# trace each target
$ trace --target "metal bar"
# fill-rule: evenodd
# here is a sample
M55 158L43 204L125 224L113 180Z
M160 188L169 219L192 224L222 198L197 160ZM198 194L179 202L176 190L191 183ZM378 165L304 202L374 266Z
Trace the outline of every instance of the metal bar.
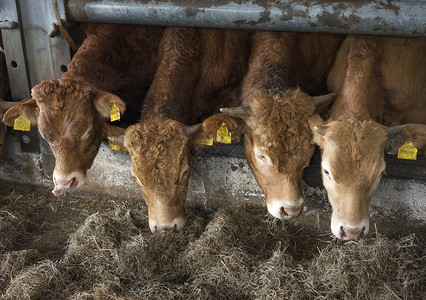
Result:
M266 1L258 0L202 0L198 1L188 0L64 0L68 20L82 22L97 22L139 24L149 24L167 26L180 26L226 28L318 32L329 32L349 34L364 34L414 36L425 36L426 26L426 1L381 0L377 1L359 0L334 1L326 0L309 1L305 0L270 0Z
M14 28L1 28L7 68L11 92L13 100L17 100L30 97L30 93L29 80L27 74L27 68L24 50L24 42L22 36L22 26L17 26ZM18 7L16 1L12 0L5 0L0 6L0 19L9 22L19 24L20 20Z
M19 25L15 22L11 21L0 21L0 29L16 29L18 26Z

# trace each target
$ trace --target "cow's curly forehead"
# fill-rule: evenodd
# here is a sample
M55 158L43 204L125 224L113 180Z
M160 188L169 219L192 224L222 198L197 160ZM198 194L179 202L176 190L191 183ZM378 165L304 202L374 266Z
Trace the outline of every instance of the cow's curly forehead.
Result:
M54 132L60 132L64 130L75 132L84 131L95 119L93 107L93 97L91 88L74 80L52 80L43 82L32 89L32 96L37 102L40 111L39 122L39 129L47 128Z
M143 181L146 186L154 186L158 189L167 188L176 181L174 177L178 176L182 158L188 146L188 138L183 129L183 125L173 120L163 119L150 120L129 127L125 133L125 147L129 150L132 160L132 169L136 170L137 176L141 176Z
M45 105L53 109L59 109L63 108L65 104L70 105L83 106L84 109L85 102L89 102L91 98L91 88L74 80L51 80L49 81L45 81L40 84L36 86L32 89L32 97L36 100L39 105ZM78 99L80 101L74 101Z
M251 106L252 114L250 118L247 122L252 129L255 142L267 150L273 162L279 169L288 168L292 166L296 167L299 162L310 158L313 150L312 142L312 133L309 127L308 118L313 114L315 110L309 96L303 93L299 90L287 90L283 96L267 97L259 97Z

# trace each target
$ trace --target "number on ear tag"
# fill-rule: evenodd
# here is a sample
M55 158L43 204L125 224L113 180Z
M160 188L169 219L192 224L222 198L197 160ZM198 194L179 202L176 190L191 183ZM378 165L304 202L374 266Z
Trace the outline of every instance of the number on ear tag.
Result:
M216 140L221 143L230 144L232 141L231 136L231 132L229 132L227 127L226 124L227 123L222 123L221 127L218 129L217 134Z
M416 160L417 156L417 150L414 146L411 139L407 139L407 140L404 145L399 148L398 153L398 159L405 159Z
M21 114L18 118L15 119L14 124L14 129L17 130L26 131L30 131L31 124L30 120L26 118L26 117Z
M120 111L118 107L117 108L116 103L113 103L113 104L110 115L111 115L111 122L113 122L119 120L120 120Z

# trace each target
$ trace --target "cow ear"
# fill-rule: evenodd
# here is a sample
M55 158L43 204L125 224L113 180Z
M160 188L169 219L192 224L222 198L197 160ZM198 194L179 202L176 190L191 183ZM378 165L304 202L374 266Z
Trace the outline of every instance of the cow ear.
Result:
M117 146L118 146L118 150L121 152L128 152L128 151L124 144L124 135L125 129L120 127L110 125L106 123L103 123L103 137L108 139L109 141L110 142Z
M397 153L399 148L409 139L411 139L414 146L418 149L420 149L426 145L426 125L420 124L405 124L407 125L396 126L387 128L388 138L387 143L385 147L385 152Z
M311 97L311 100L315 107L315 111L318 113L322 113L323 112L336 100L337 94L335 93L331 93L324 95Z
M217 135L217 132L221 127L224 122L228 131L231 132L232 142L234 141L239 142L244 129L244 121L240 117L236 117L232 116L222 113L223 114L217 114L210 117L205 120L202 124L202 131L204 136L216 139Z
M124 101L120 98L114 94L98 90L93 101L95 108L102 117L107 120L111 117L111 111L113 107L114 103L115 103L119 110L121 116L122 115L123 115L126 109L126 105Z
M35 99L29 98L31 99L26 99L19 102L15 105L8 109L5 113L2 121L7 125L13 127L16 119L21 115L22 115L31 121L31 127L37 126L38 122L39 110L37 103Z

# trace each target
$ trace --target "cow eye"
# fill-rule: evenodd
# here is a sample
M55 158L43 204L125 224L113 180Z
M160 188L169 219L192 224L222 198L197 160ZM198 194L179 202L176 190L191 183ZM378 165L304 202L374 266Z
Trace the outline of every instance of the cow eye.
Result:
M268 160L266 156L261 154L256 153L256 158L261 161L265 163L268 163Z
M181 173L179 181L181 181L187 178L189 174L189 167L188 167Z
M331 176L328 170L327 169L323 169L324 175L330 180L331 180Z
M138 177L134 175L133 171L131 171L131 176L133 177L137 184L141 185L139 186L145 186L143 184Z
M181 176L181 180L184 180L189 174L189 170L185 170L182 174Z

